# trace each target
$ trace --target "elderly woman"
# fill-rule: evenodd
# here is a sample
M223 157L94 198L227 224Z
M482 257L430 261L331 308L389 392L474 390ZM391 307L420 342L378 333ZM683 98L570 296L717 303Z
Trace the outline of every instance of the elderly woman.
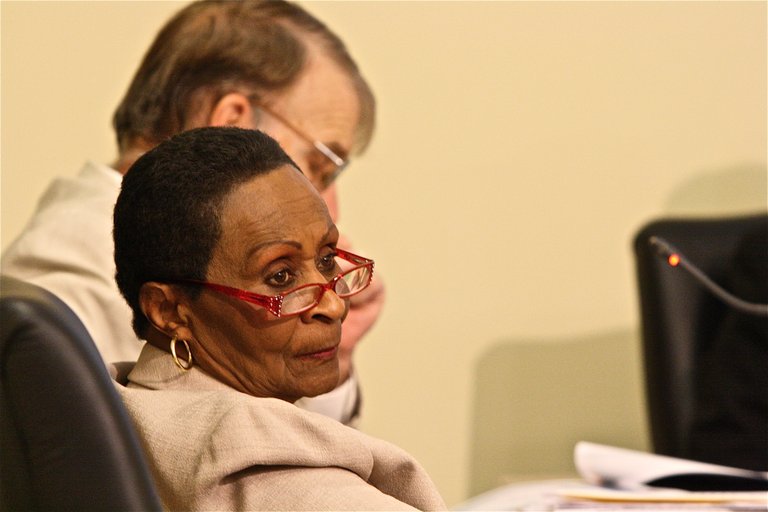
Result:
M331 390L339 381L338 349L343 321L349 309L349 298L370 285L374 261L337 249L338 232L321 197L277 144L261 132L232 128L201 128L173 137L142 156L125 176L113 218L118 287L134 312L133 329L147 342L125 386L117 386L140 434L165 508L183 510L356 510L441 509L445 506L430 479L413 458L394 446L291 404L302 396L314 396Z

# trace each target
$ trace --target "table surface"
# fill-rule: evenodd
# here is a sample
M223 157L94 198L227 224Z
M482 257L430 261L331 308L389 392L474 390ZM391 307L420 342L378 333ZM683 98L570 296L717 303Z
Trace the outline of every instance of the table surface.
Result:
M554 479L541 481L523 482L517 482L499 487L476 496L452 508L457 511L542 511L555 510L558 502L556 492L562 489L583 487L587 484L578 479Z
M502 486L474 497L456 506L452 510L463 511L494 511L498 510L515 511L577 511L581 512L594 511L598 512L622 510L640 511L689 512L698 511L717 512L768 512L768 492L763 491L751 492L690 492L672 489L648 488L625 491L594 486L577 479L554 479L541 481L518 482Z

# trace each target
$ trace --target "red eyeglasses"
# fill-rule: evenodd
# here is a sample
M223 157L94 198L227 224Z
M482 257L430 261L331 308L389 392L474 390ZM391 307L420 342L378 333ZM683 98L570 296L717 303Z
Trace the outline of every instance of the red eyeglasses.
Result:
M332 290L341 298L347 298L359 293L369 286L373 276L374 261L348 252L340 249L336 249L336 256L354 265L353 267L337 275L326 283L316 283L303 285L286 292L274 296L262 295L244 290L204 281L185 279L176 279L169 282L174 282L200 285L208 289L263 307L275 316L280 318L298 315L316 306L326 291Z

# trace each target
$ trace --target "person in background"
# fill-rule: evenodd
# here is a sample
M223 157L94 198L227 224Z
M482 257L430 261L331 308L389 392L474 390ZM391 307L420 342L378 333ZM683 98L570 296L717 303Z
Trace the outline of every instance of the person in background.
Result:
M350 299L365 290L373 279L374 261L338 248L339 233L322 198L278 144L259 131L219 127L190 130L167 140L138 159L124 178L114 212L114 239L117 284L133 312L133 328L146 343L125 387L117 385L142 441L165 509L174 510L376 510L445 509L445 505L425 471L406 452L327 418L290 405L300 397L317 395L333 388L339 380L339 348L343 320L348 312Z
M279 0L211 1L191 3L168 21L153 41L113 117L119 151L118 160L110 167L89 161L75 179L58 179L46 190L29 224L2 256L2 272L44 287L61 298L80 317L107 362L135 360L142 347L130 326L131 313L115 286L112 238L112 212L123 175L140 155L176 133L202 126L235 126L260 129L276 139L322 195L335 222L339 215L335 181L354 155L361 153L370 141L374 126L375 102L371 90L341 40L321 22L295 4ZM372 327L384 303L384 288L379 280L352 300L340 347L340 380L338 388L329 394L297 403L350 424L359 416L360 394L352 366L352 354L359 340Z

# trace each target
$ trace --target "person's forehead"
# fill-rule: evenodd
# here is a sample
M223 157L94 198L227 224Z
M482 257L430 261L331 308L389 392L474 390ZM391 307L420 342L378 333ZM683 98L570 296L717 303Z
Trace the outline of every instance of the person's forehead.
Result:
M360 102L351 77L329 57L319 52L309 52L307 62L298 79L290 86L275 97L275 104L282 114L311 136L325 142L336 142L348 149L352 145L359 118Z
M301 232L302 228L311 224L325 225L331 223L325 204L307 179L293 167L287 165L268 173L257 176L233 188L222 203L221 218L222 235L237 236L246 232L253 234L261 234L273 236Z

